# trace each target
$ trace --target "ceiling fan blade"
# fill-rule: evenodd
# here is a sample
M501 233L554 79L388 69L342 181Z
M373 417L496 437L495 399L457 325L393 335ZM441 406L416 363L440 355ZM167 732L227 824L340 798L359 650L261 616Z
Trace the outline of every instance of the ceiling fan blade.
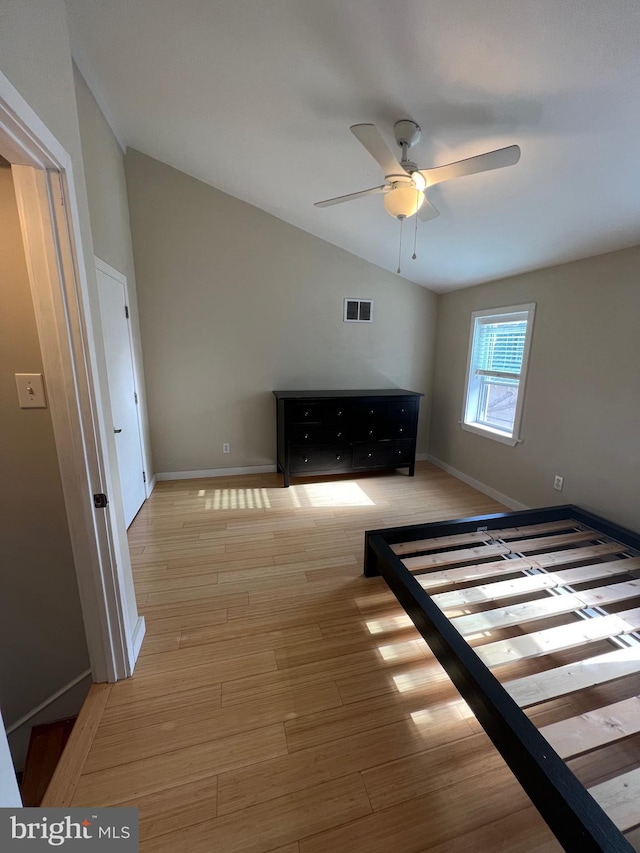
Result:
M439 216L439 211L425 198L424 202L419 209L417 213L418 218L422 221L427 221Z
M380 186L330 199L314 203L314 206L319 207L326 207L356 199L362 197L375 194L384 193L390 189L390 185L386 184Z
M513 165L519 161L521 152L518 145L513 145L446 165L420 171L429 186L455 178Z
M397 175L406 175L407 173L389 148L377 129L374 124L357 124L350 127L351 131L371 155L380 164L386 178Z

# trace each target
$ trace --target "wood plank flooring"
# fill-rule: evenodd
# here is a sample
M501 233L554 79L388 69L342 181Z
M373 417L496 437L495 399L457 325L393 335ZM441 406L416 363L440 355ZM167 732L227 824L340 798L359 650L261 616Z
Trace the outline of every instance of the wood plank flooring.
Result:
M429 853L520 853L561 850L382 580L362 577L364 530L501 511L500 505L429 464L419 462L414 479L400 474L300 481L285 491L277 474L159 483L129 530L139 607L147 621L147 634L134 678L112 686L73 798L73 806L123 805L140 807L142 853ZM551 724L571 713L560 708L544 722Z

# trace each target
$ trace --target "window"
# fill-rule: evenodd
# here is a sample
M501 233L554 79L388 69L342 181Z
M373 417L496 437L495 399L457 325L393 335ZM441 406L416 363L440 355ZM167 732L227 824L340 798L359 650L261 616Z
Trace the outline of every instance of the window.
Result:
M465 401L462 428L514 446L518 442L525 387L526 372L535 308L534 303L496 310L474 312L472 317Z

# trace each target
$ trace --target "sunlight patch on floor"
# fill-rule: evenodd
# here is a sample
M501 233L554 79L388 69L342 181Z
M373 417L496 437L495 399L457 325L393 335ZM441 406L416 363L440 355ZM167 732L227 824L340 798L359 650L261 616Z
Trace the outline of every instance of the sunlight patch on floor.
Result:
M412 712L410 715L413 723L420 729L429 727L433 723L434 715L429 709L423 709L423 710Z
M284 508L288 505L294 509L375 506L374 502L356 482L328 482L292 486L288 489L246 488L234 488L200 489L196 495L204 500L204 509L209 510L241 510Z
M412 640L398 643L378 646L378 651L384 661L393 661L413 659L418 659L423 656L420 648L416 641Z
M343 507L374 506L375 504L358 484L354 482L328 482L302 485L304 486L291 487L300 493L300 505L315 507Z
M463 718L468 719L475 718L476 716L474 712L466 702L467 701L462 700L457 702L457 709Z
M263 488L246 489L225 488L212 490L200 490L197 496L205 498L205 510L240 510L267 509L271 507L267 489Z
M367 620L366 625L370 633L374 635L396 631L404 628L409 627L413 624L409 616L405 614L404 615L384 617L383 618Z
M393 680L399 693L404 693L421 688L424 686L427 680L424 676L419 673L406 672L393 676Z

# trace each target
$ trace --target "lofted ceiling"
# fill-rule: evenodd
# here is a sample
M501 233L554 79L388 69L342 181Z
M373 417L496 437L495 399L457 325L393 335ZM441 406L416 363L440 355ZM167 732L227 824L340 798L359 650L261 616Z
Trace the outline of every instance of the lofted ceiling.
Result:
M394 273L398 263L399 223L385 212L380 194L322 209L313 202L383 184L380 167L348 130L353 123L374 122L394 152L393 123L409 117L422 126L422 138L410 155L424 169L516 143L523 153L517 165L440 184L426 192L441 216L417 226L417 259L412 261L414 220L405 221L402 275L437 292L640 244L640 5L632 0L342 0L67 0L73 56L121 141Z

